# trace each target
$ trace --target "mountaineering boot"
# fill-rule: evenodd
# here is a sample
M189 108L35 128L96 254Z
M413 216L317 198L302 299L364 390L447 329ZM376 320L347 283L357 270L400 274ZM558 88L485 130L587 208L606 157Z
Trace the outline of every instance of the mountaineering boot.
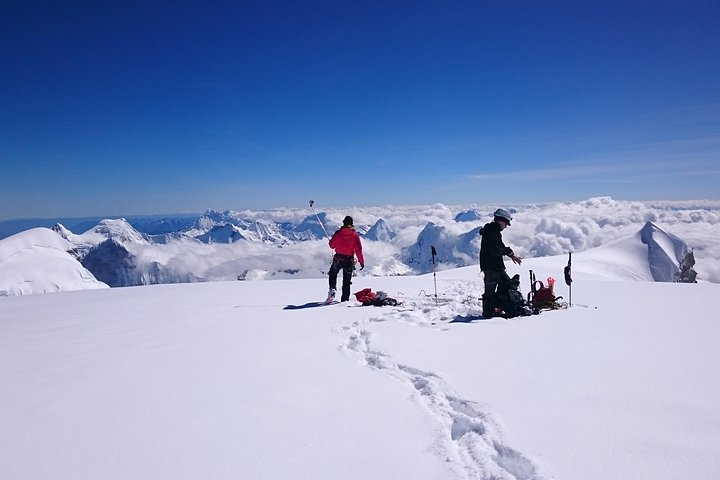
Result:
M326 303L330 303L334 301L336 293L336 289L334 288L330 288L328 292L328 296L326 300Z

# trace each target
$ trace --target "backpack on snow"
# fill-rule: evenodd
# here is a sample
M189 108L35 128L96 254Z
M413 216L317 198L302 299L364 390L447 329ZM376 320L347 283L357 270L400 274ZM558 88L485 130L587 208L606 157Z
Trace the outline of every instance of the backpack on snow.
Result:
M386 293L382 291L375 293L369 288L366 288L355 293L356 299L364 306L396 306L400 304L395 298L388 297Z
M535 275L531 269L530 271L531 291L528 295L528 301L535 309L556 309L561 308L560 300L562 300L561 296L555 297L553 290L555 279L548 277L548 286L545 286L542 281L535 279Z
M495 308L498 312L497 314L505 318L511 318L519 316L528 316L535 313L533 308L525 299L519 289L520 281L520 277L517 273L510 280L499 285L496 297Z

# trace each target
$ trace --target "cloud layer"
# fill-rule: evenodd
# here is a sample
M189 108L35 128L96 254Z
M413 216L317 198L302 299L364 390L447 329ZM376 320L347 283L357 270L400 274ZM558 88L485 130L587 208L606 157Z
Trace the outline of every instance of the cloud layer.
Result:
M687 242L695 252L698 279L720 283L720 201L660 201L654 202L622 201L607 197L596 197L584 201L543 204L449 206L440 204L421 206L356 207L325 209L283 209L236 212L241 216L250 220L299 223L314 212L325 212L330 224L329 235L340 226L345 215L352 215L359 231L365 232L381 217L397 236L390 242L363 241L368 273L405 273L395 260L404 249L415 244L419 235L430 222L445 229L445 235L461 236L491 220L493 211L499 207L509 208L513 213L513 225L504 232L505 243L513 248L522 257L537 257L557 255L590 249L638 232L648 220ZM278 247L247 241L239 241L229 244L203 244L187 241L173 241L166 244L135 245L132 252L141 259L158 261L177 273L192 272L206 280L233 280L243 275L250 279L255 271L271 271L273 277L319 277L325 275L332 255L325 239ZM466 222L455 222L456 215L469 209L477 211L479 219ZM470 265L477 261L477 257L460 254L459 259Z

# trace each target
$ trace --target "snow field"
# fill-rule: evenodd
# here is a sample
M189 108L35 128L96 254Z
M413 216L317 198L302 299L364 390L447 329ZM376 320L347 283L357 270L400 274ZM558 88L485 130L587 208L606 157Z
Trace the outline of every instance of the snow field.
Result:
M362 307L355 302L295 310L284 308L324 298L326 279L164 285L0 298L0 425L0 461L7 479L173 478L442 479L655 479L715 478L720 471L720 379L715 373L720 335L713 308L718 284L674 284L628 281L622 271L613 280L610 266L601 271L578 255L573 261L573 308L513 319L481 319L479 299L482 283L476 266L436 273L439 301L435 304L433 274L414 277L355 277L352 292L368 287L404 301L399 307ZM522 274L525 293L528 268L539 277L555 276L557 292L567 298L569 291L560 279L566 257L529 259L508 272Z

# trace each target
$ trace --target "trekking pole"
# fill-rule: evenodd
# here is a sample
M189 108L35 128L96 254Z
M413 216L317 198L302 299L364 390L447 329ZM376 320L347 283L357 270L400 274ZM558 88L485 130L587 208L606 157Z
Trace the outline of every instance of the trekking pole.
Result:
M314 209L314 201L310 199L309 203L311 210L316 217L322 228L326 237L330 240L330 238L326 230L324 225L317 214Z
M535 279L534 275L533 270L529 270L530 289L528 293L528 303L533 304L534 292Z
M437 287L436 279L435 264L435 258L437 254L435 247L431 245L431 252L433 268L434 285L436 306L438 304Z
M569 306L572 307L572 289L571 266L571 252L569 252L568 264L564 269L564 276L566 284L569 286Z

